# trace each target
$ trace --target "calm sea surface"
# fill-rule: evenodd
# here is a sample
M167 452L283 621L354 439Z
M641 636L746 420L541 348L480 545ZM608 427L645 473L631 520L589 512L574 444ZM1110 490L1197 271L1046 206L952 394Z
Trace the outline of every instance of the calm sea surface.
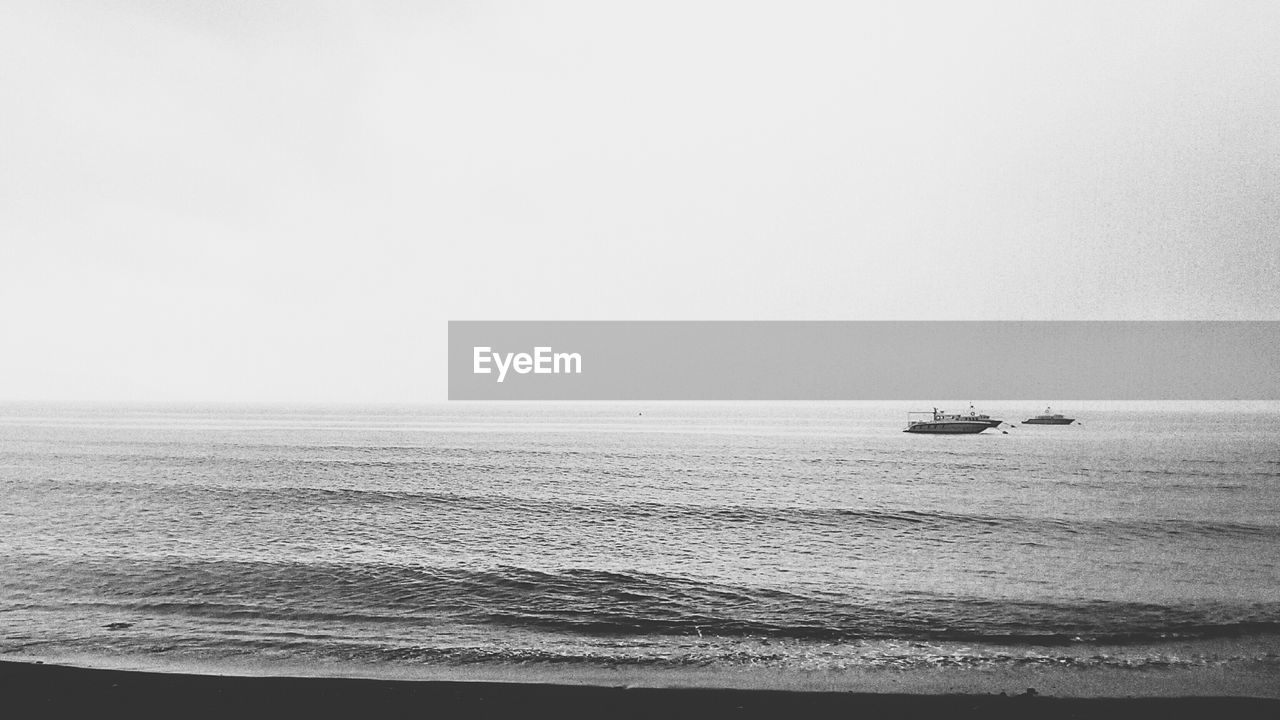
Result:
M1138 668L1236 664L1280 670L1280 403L1055 406L1082 421L1067 427L1021 425L1042 403L978 405L1018 425L973 436L922 436L900 432L914 404L597 404L429 405L421 408L0 406L0 658L83 656L125 662L147 657L184 661L252 659L359 669L504 665L708 667L808 670L1056 665Z

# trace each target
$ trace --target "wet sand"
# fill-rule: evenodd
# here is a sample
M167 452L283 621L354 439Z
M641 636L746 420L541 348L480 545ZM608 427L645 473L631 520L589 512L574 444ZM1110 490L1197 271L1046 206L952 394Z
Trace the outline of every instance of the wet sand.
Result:
M1204 716L1213 712L1231 718L1280 717L1280 699L1224 696L1156 697L1070 697L1024 692L1013 694L975 694L761 690L740 688L676 687L509 682L216 675L96 669L23 662L0 662L0 705L10 717L120 714L130 716L211 717L305 715L487 717L544 714L556 717L628 718L649 717L844 717L913 716L1007 718L1104 718Z

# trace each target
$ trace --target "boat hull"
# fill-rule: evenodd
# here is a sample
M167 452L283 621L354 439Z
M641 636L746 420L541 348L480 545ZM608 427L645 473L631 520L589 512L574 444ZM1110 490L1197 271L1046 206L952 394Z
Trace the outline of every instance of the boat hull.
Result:
M911 424L904 432L926 434L974 434L982 432L992 426L984 421L925 421Z
M1024 424L1065 425L1072 424L1075 420L1074 418L1031 418L1023 421Z

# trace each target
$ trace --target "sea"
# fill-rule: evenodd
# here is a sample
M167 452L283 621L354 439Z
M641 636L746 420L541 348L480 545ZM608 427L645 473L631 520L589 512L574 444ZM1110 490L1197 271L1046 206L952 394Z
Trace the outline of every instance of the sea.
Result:
M1068 426L1026 425L1044 401L978 403L977 408L1009 423L978 435L942 436L903 433L909 410L968 411L968 401L907 403L450 403L416 406L0 404L0 660L76 660L100 666L306 668L317 674L446 676L471 669L578 671L708 670L759 676L1050 667L1118 670L1212 668L1280 678L1280 403L1056 403L1054 409L1079 420Z

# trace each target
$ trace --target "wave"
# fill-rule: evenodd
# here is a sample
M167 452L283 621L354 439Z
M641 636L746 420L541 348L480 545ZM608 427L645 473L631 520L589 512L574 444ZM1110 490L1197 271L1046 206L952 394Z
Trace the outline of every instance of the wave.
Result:
M1172 605L1102 601L1021 601L914 593L891 594L870 589L858 594L823 593L718 583L678 575L586 569L541 570L515 567L422 566L169 560L76 560L46 561L17 567L11 558L0 566L7 578L23 577L23 582L0 581L0 591L13 602L53 609L97 608L145 614L294 623L368 623L427 627L442 624L535 629L539 631L594 636L668 635L782 638L840 641L868 639L945 640L1044 645L1097 642L1128 644L1182 638L1232 637L1280 633L1280 603L1185 603Z
M1086 536L1119 539L1150 538L1158 539L1200 537L1218 540L1280 539L1280 525L1173 518L1067 518L886 508L812 507L789 505L707 505L673 502L611 500L597 497L551 498L526 495L516 497L499 485L490 492L460 492L444 489L398 490L372 488L290 487L258 487L235 483L202 486L172 485L159 481L97 479L90 482L133 486L165 497L161 499L178 507L181 496L199 496L201 503L228 503L297 508L300 513L312 508L382 507L391 512L410 514L459 510L486 513L515 513L547 517L559 515L653 522L709 524L811 526L819 530L843 532L919 532L963 540L975 531L1033 537L1038 544L1053 540L1073 543Z

